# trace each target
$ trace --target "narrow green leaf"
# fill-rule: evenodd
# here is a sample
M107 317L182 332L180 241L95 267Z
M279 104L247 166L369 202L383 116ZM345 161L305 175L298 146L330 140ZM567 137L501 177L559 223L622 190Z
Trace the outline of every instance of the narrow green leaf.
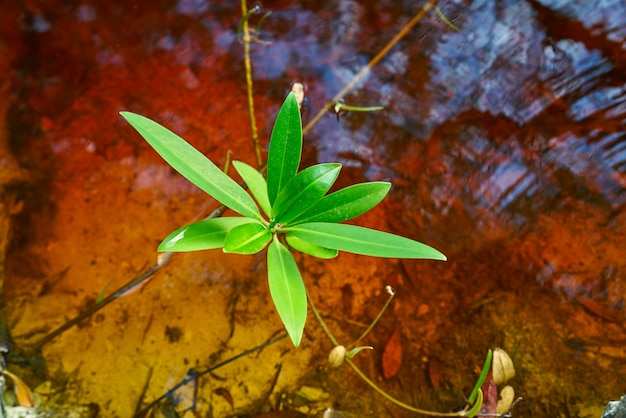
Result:
M272 235L269 228L259 222L254 222L240 225L233 228L229 231L224 241L224 252L244 254L253 254L259 252L268 244L272 237Z
M368 211L382 201L389 191L391 184L387 182L369 182L352 185L325 196L306 211L291 221L290 225L309 222L342 222L360 215Z
M268 153L267 172L268 194L269 201L272 205L283 188L293 177L297 172L300 162L302 147L302 128L301 117L296 98L292 91L286 98L279 112L271 135Z
M268 247L267 258L268 278L270 293L275 306L280 317L293 343L297 348L301 341L306 320L307 308L306 290L301 276L296 263L292 255L286 247L275 237Z
M306 254L319 258L326 259L330 259L335 257L338 255L338 251L333 249L324 248L310 243L294 236L290 234L286 234L285 238L287 243L292 247L297 250Z
M129 112L120 112L121 116L128 121L157 152L169 164L184 177L201 189L223 204L241 215L258 219L262 219L259 210L251 196L240 186L223 172L212 162L196 149L179 136L157 123L143 116Z
M490 370L492 359L492 351L493 350L489 349L480 375L476 382L474 387L468 398L468 403L472 404L476 398L479 390L483 385L485 381Z
M248 187L250 191L263 211L269 219L271 216L271 204L270 206L267 190L267 182L261 173L250 165L240 161L233 161L233 165Z
M293 219L304 212L323 197L328 191L336 179L341 168L341 164L335 163L330 164L318 164L307 168L299 172L281 191L272 208L272 215L276 222L286 225Z
M111 283L112 282L107 282L104 287L100 292L97 297L96 303L99 304L104 298L106 294L106 291Z
M158 247L158 251L177 252L193 251L220 248L223 246L226 235L231 229L237 226L249 223L259 223L255 219L243 217L222 217L220 218L208 219L182 227L174 231L167 236Z
M352 359L350 358L354 358L359 352L367 349L368 350L373 350L373 347L371 346L358 346L351 349L351 350L346 353L346 357Z
M329 223L306 223L284 228L284 232L311 243L322 247L371 256L393 258L421 258L439 260L446 260L445 256L434 248L413 240L393 234L353 225Z
M476 416L480 411L483 405L483 396L482 389L478 389L476 402L472 407L472 408L467 411L466 414L467 417L472 418Z

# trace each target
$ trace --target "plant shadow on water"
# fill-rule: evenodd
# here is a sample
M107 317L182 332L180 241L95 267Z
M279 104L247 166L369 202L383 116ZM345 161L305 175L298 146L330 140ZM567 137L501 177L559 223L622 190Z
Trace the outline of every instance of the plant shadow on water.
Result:
M327 114L304 136L304 164L339 161L344 165L337 187L363 181L390 180L393 190L384 202L355 223L411 237L434 246L448 256L447 262L372 259L345 253L333 260L296 257L312 299L340 341L351 342L377 314L385 301L384 285L394 286L398 296L364 343L376 347L354 359L383 388L405 402L441 412L463 406L488 347L502 346L512 356L518 373L512 383L523 400L514 407L513 416L599 417L606 402L622 395L626 361L625 319L626 269L623 246L626 241L626 105L626 9L620 1L494 1L438 3L442 11L460 30L454 32L434 11L426 15L343 100L351 106L385 106L381 112ZM34 388L37 402L97 411L103 416L132 416L138 404L159 397L197 367L208 367L271 339L282 329L268 293L263 254L244 258L216 251L178 255L142 287L131 291L41 348L46 367L37 367L19 352L37 340L155 262L157 244L171 231L209 213L217 204L173 171L117 116L122 109L145 114L183 136L213 161L223 164L227 152L251 165L255 159L249 131L242 47L236 28L242 12L237 4L182 1L158 3L60 2L9 4L0 18L0 69L6 82L0 90L8 106L0 127L24 172L18 185L5 186L4 196L16 195L23 208L1 213L12 220L3 287L3 311L16 344L7 366ZM251 46L256 109L262 143L266 145L275 114L294 79L306 83L305 124L417 13L419 5L384 0L367 5L345 0L322 5L317 2L266 2L269 14ZM371 392L348 368L328 369L327 356L332 347L310 315L300 349L283 341L245 357L187 385L168 398L168 405L198 416L255 416L270 409L319 412L329 406L356 416L408 416Z

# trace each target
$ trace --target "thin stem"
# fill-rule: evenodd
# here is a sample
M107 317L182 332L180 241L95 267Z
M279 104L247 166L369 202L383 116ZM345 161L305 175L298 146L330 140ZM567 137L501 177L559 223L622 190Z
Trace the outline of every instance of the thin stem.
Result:
M307 298L312 311L315 317L323 330L327 336L336 347L339 343L334 336L330 331L316 308L310 295L307 289Z
M429 0L412 19L408 24L403 27L389 43L364 67L353 77L351 81L324 106L303 129L303 135L307 133L335 103L336 102L344 97L355 85L359 83L364 76L369 72L371 68L377 64L391 49L396 44L417 24L426 13L429 10L436 4L438 0Z
M467 412L465 411L445 413L423 410L407 404L393 397L380 388L371 380L356 366L352 360L346 358L345 361L359 376L363 380L378 393L385 398L396 405L410 411L429 416L448 417L463 417L467 416Z
M242 20L243 18L242 26L244 53L244 60L246 80L248 104L250 119L250 124L254 149L255 153L257 166L261 167L263 163L261 155L261 150L259 145L258 132L256 122L253 93L252 66L250 56L250 43L251 41L248 22L249 13L246 0L241 0Z
M389 286L385 289L389 294L390 295L385 304L376 317L369 326L356 341L362 341L373 328L380 319L387 308L391 302L395 295L395 293L393 289Z
M391 402L407 410L425 415L444 417L461 417L468 416L466 411L455 412L451 413L442 413L423 410L407 404L393 397L380 388L371 380L355 365L353 361L346 357L344 360L366 383L382 396ZM312 312L324 332L335 346L340 345L338 341L330 331L325 322L319 313L310 295L307 290L307 298ZM393 297L392 294L382 311L385 309ZM376 321L379 319L380 315L374 320Z

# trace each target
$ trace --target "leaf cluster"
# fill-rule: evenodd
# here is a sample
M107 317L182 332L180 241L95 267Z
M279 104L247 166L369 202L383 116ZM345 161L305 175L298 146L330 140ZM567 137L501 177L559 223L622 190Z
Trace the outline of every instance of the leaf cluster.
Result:
M391 185L387 182L368 182L353 185L328 194L339 174L342 165L335 163L317 164L299 171L302 149L302 123L295 95L290 93L281 108L270 138L266 178L255 168L241 161L234 161L233 166L248 187L249 193L195 148L170 130L143 116L129 112L120 113L168 163L184 177L240 216L208 219L185 226L170 233L158 247L159 251L174 252L204 250L221 248L227 253L254 254L267 247L267 262L269 290L276 309L294 345L298 346L301 341L307 313L307 303L305 285L292 253L295 250L324 259L336 257L339 251L379 257L404 258L420 258L445 260L445 256L434 248L404 237L372 229L341 223L364 213L378 204L387 194Z

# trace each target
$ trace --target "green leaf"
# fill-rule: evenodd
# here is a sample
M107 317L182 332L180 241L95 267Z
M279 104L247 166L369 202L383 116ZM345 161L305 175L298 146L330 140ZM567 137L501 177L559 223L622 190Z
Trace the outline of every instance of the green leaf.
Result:
M306 223L284 228L283 231L296 237L316 245L328 248L370 256L393 258L421 258L439 260L446 260L445 256L434 248L413 240L393 234L353 225L329 223Z
M468 398L468 403L472 404L476 398L480 389L483 385L486 379L490 369L492 360L492 351L493 350L489 349L480 375L473 389Z
M297 172L300 162L302 147L302 126L300 113L295 95L294 93L289 93L280 110L271 135L268 154L267 171L268 194L269 200L272 205L281 191Z
M286 234L285 238L287 243L292 247L297 250L303 253L319 258L326 259L330 259L335 257L338 255L338 251L333 249L324 248L310 243L294 236L290 234Z
M389 191L391 184L387 182L369 182L352 185L323 197L306 211L291 221L291 225L299 223L312 222L342 222L360 215L368 211L382 201Z
M336 179L341 168L341 164L334 163L332 164L318 164L307 168L299 172L281 191L272 208L272 215L276 222L286 225L293 219L307 210L316 202L320 200L328 191Z
M480 411L483 405L483 396L482 389L478 389L476 402L472 407L471 409L467 410L466 415L467 417L472 418L476 416Z
M307 308L307 303L305 286L295 261L292 255L286 247L275 237L268 247L267 258L268 278L270 293L275 306L280 317L293 343L297 348L301 341L306 320Z
M272 235L268 227L258 222L239 225L233 228L228 233L224 242L224 252L244 254L253 254L259 252L268 244L272 237Z
M241 215L262 220L259 210L251 196L240 186L223 172L212 162L196 149L179 136L157 123L143 116L129 112L120 112L121 116L129 122L141 135L164 159L172 167L191 182L223 204Z
M214 249L223 247L224 241L226 236L231 229L237 226L249 223L259 223L254 219L243 217L222 217L220 218L208 219L182 227L174 231L167 236L158 247L158 251L179 252Z
M351 349L351 350L346 353L346 357L352 359L350 358L354 358L359 352L367 349L368 350L373 350L373 347L371 346L358 346Z
M270 206L267 190L267 182L261 173L250 165L240 161L233 161L233 165L248 187L250 191L263 211L269 219L271 216L271 204Z

